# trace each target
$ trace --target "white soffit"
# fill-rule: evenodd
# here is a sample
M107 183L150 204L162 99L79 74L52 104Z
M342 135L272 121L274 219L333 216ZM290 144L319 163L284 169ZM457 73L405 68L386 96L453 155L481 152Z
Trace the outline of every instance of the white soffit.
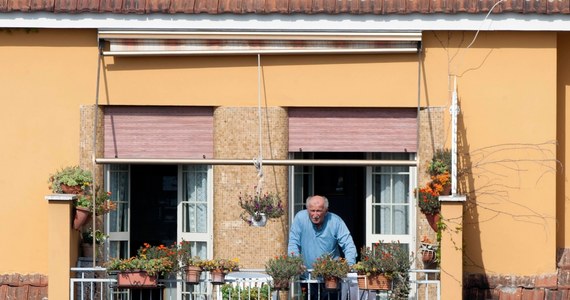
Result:
M142 55L204 55L267 54L295 54L318 53L415 53L420 49L421 35L420 31L410 32L353 33L333 32L291 32L237 31L149 31L99 30L99 40L104 43L103 55L123 56Z
M155 14L149 15L98 13L58 14L43 12L31 13L12 12L8 13L0 13L0 28L65 28L80 29L84 28L99 29L117 29L140 30L156 29L167 30L231 30L254 31L270 30L279 31L343 31L364 32L388 30L393 31L401 31L412 30L420 31L431 30L470 30L493 31L499 30L514 31L570 31L570 19L568 15L558 14L549 15L508 13L492 14L486 18L485 14L474 14L460 13L454 14L366 15L352 15L348 14L328 15L321 14L311 15L283 15L279 14L257 15L252 14L236 15L223 14L217 15L195 14Z

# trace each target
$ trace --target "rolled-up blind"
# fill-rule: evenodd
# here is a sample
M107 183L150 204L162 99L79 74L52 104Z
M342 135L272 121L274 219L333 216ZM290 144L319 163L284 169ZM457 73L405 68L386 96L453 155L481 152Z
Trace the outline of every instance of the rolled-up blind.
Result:
M416 108L289 108L289 152L417 152L417 113Z
M104 158L213 158L213 107L149 107L127 106L106 106L104 110Z

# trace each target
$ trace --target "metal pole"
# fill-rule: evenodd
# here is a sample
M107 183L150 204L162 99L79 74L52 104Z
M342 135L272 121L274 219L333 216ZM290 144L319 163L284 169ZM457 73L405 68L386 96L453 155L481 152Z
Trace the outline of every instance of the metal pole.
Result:
M417 166L417 160L346 160L314 159L296 159L282 160L264 159L262 164L267 165L300 166L306 165L309 166L393 166L398 165L413 166ZM114 158L98 158L95 160L97 164L191 164L214 165L250 165L254 163L254 160L248 159L154 159Z
M460 110L457 101L457 89L456 76L454 79L454 87L452 95L452 103L450 108L450 112L452 121L451 152L451 159L452 157L451 166L451 177L452 195L457 195L457 117Z

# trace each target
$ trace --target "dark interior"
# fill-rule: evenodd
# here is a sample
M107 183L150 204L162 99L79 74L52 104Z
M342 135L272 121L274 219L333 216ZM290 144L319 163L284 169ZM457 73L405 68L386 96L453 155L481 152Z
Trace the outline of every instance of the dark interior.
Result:
M131 165L131 233L131 255L135 255L137 251L144 243L148 243L154 246L162 244L168 246L176 242L176 233L177 177L177 165Z
M329 199L329 211L338 215L343 219L351 233L358 252L365 244L365 199L366 195L365 186L365 167L335 166L324 166L320 167L315 167L315 194L323 195ZM315 159L364 159L364 154L360 153L315 153Z

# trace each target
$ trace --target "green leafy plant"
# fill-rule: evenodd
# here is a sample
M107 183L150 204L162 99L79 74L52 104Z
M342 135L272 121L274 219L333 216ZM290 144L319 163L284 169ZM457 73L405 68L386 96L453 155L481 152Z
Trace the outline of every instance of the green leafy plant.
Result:
M415 193L418 201L418 206L421 212L425 214L435 214L439 212L441 205L439 200L439 196L442 195L446 187L449 187L450 181L450 177L449 172L445 171L443 173L431 176L431 181L424 186L420 188L416 189Z
M446 172L450 173L451 169L451 153L449 149L437 149L427 167L427 171L431 176L435 176L439 174L442 174Z
M332 277L343 278L350 271L350 267L347 262L344 258L333 258L330 254L325 254L322 256L317 258L313 265L313 270L312 275L319 276L324 278L328 277Z
M364 247L361 251L361 260L352 267L359 275L364 275L383 274L393 280L392 293L389 299L408 299L408 295L410 290L409 272L411 265L412 259L403 245L399 243L384 243L381 241L372 247Z
M224 300L246 300L253 299L262 300L266 300L270 299L270 290L269 285L264 283L259 286L247 286L243 287L239 286L234 286L230 284L225 284L221 286L222 298Z
M101 244L106 240L108 236L103 232L99 230L97 230L93 231L91 227L87 230L82 232L82 239L83 243L92 244L93 244L93 236L95 236L95 240L96 244Z
M104 266L110 271L146 271L150 276L161 275L171 272L177 268L176 250L171 247L165 247L164 245L156 246L152 246L146 242L143 247L138 250L137 255L126 259L112 258Z
M90 196L88 195L78 195L78 197L76 201L75 202L75 207L79 207L90 211L92 210L92 201Z
M202 263L202 269L206 271L211 271L218 270L225 274L230 273L228 272L238 271L239 269L239 262L237 258L232 259L218 258L219 259L204 260Z
M50 189L55 193L64 193L62 188L62 184L66 185L70 187L80 187L84 191L93 182L93 178L91 172L83 169L78 166L68 166L50 175L48 182L50 183Z
M111 199L111 192L107 192L101 191L99 187L97 187L95 192L96 196L95 207L95 211L96 215L102 215L116 209L116 205ZM92 204L93 195L90 188L87 188L84 194L79 194L75 204L76 207L80 207L88 210L93 212L93 202Z
M292 277L301 275L307 270L304 264L301 256L293 255L280 255L282 256L277 256L271 259L266 262L265 267L266 273L272 277L274 281L289 281Z
M399 243L384 243L381 241L370 247L363 247L361 251L361 260L352 267L359 274L364 275L383 274L388 277L392 277L397 273L406 273L409 271L411 264L411 260L405 248Z
M271 193L265 193L257 190L253 195L249 194L241 195L239 197L239 204L243 210L244 210L240 216L243 220L251 225L252 223L252 218L256 221L260 221L262 217L261 214L264 214L266 218L278 218L284 215L284 209L282 205L282 202L278 195Z
M182 267L189 266L193 266L202 268L204 266L205 260L198 256L192 254L192 244L188 241L183 240L178 244L177 253L178 260Z

